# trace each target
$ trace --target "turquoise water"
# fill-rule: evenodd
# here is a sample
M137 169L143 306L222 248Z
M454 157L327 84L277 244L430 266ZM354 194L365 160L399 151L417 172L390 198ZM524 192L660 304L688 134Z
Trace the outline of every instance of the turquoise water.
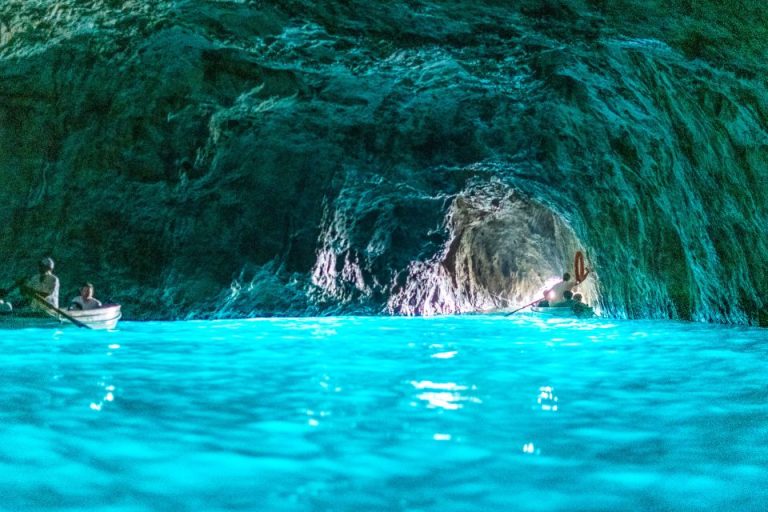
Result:
M693 511L716 507L721 511L767 510L768 492L768 330L659 322L542 320L522 314L509 317L269 319L265 320L167 323L122 323L117 333L76 329L0 331L0 510L210 511L214 510L379 511Z

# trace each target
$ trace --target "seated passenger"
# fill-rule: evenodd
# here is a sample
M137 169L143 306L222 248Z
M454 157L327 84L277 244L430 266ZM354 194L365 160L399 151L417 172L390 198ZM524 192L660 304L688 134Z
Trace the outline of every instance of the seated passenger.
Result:
M557 302L551 303L551 307L565 307L572 306L578 302L574 300L572 292L566 289L563 293L563 300Z
M72 299L71 303L68 309L71 310L89 310L99 308L103 305L101 302L93 297L94 287L91 283L85 283L80 290L80 295Z
M593 308L583 302L582 301L582 295L578 293L573 296L573 302L572 308L575 314L580 317L593 315Z

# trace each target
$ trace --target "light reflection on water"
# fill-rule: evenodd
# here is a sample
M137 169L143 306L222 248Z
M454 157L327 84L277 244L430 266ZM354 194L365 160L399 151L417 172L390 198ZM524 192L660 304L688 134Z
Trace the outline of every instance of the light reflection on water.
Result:
M518 314L512 317L394 318L330 318L168 323L122 323L120 331L103 333L75 329L0 331L0 437L0 509L211 510L692 510L718 506L728 510L761 510L768 499L768 336L764 330L677 323L550 319Z

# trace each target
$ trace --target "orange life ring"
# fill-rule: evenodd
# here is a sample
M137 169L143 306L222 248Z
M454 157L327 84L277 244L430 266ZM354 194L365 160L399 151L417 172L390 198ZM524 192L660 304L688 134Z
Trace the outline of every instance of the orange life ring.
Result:
M581 251L577 251L575 255L574 264L574 270L576 281L580 283L586 279L588 273L585 268L584 256Z

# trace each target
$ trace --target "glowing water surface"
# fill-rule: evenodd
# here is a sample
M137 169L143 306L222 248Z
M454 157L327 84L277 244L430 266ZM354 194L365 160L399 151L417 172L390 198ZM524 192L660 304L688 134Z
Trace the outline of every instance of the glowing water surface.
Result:
M165 323L122 323L117 333L77 329L0 331L0 510L209 511L213 510L592 511L643 510L764 510L768 501L768 331L684 323L547 320L521 314L510 317L386 318L327 318Z

